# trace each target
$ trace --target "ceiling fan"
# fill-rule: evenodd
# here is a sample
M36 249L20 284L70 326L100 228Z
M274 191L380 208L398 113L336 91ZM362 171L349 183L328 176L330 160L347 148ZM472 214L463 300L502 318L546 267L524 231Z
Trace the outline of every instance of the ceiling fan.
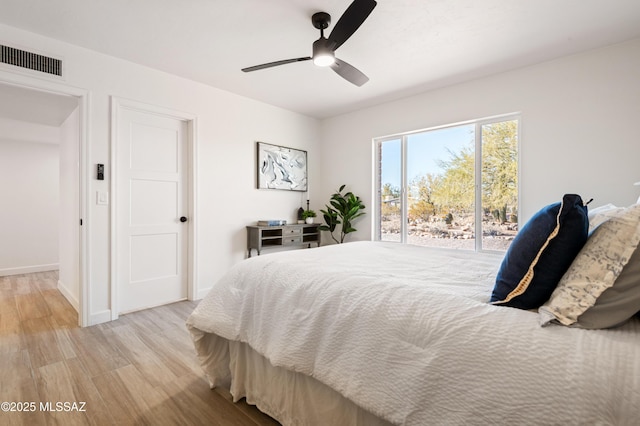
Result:
M320 66L328 66L343 78L357 86L361 86L369 80L366 75L348 63L335 57L335 51L352 36L367 18L378 3L374 0L354 0L337 22L328 38L324 38L324 30L330 25L331 19L329 13L319 12L312 15L312 25L321 31L320 38L313 43L312 56L276 61L241 69L244 72L250 72L281 65L297 62L313 60L314 64Z

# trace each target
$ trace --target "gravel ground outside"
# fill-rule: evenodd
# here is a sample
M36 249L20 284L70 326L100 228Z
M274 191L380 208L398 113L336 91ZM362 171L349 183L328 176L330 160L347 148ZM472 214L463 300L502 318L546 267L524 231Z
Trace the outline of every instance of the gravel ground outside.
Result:
M475 238L472 225L458 224L447 225L442 222L437 223L409 224L407 242L411 244L434 247L475 250ZM517 232L517 226L512 224L484 223L484 230L492 235L484 235L482 246L484 250L506 251ZM400 241L400 231L399 220L389 220L383 222L383 226L381 238L384 241Z

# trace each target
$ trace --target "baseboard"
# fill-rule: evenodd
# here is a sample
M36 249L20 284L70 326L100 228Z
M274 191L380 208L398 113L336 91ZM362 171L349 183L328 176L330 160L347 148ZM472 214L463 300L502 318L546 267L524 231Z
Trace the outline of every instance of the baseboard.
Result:
M5 276L25 274L38 272L42 272L55 270L59 270L59 263L53 264L37 265L14 268L10 268L0 269L0 276Z
M111 310L104 310L99 312L91 314L89 320L89 325L95 325L111 321Z
M61 280L58 280L58 284L57 288L62 294L69 302L78 313L79 311L79 302L68 289Z

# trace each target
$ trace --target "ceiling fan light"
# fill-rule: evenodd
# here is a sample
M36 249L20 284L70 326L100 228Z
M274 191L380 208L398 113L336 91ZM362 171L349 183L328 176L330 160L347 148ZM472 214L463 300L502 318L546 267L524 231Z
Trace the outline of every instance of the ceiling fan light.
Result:
M315 65L320 66L328 66L332 65L335 61L335 55L333 51L327 46L328 40L323 37L315 41L313 45L313 61Z
M321 55L316 55L313 59L314 64L318 66L322 66L323 67L332 65L335 61L335 57L331 54L323 54Z

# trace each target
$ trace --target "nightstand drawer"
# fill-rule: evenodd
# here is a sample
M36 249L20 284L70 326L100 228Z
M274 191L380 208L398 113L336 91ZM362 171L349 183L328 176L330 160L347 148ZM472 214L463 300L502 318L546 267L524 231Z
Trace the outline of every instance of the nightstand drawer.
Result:
M302 235L288 235L282 237L282 241L283 245L295 244L299 244L302 243Z
M302 234L302 228L300 227L294 227L290 228L287 228L283 229L283 236L298 235Z

